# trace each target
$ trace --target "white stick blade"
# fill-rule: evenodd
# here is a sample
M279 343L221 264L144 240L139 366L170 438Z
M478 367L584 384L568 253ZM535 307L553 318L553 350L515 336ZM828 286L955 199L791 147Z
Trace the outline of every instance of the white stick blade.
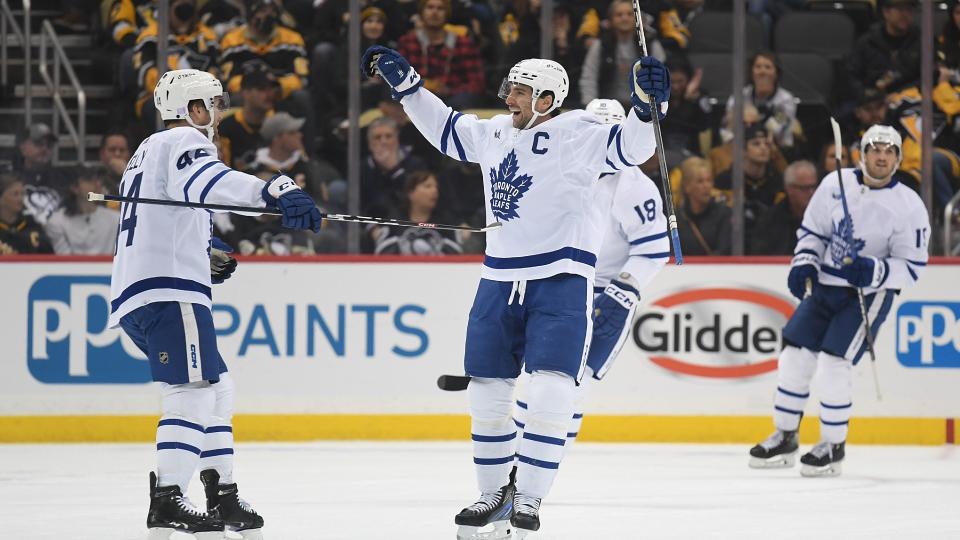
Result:
M838 162L842 160L841 133L840 126L836 120L832 116L830 119L834 138L835 150L835 157Z
M93 202L101 202L105 200L103 194L91 192L88 192L88 201Z

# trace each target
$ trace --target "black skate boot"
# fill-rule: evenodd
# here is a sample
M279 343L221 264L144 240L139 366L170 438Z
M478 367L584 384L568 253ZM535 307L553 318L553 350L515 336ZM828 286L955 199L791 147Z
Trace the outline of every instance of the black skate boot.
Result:
M514 497L513 512L510 522L515 530L513 539L521 540L526 537L529 533L537 531L540 527L539 510L541 499L517 493Z
M786 468L794 466L798 447L798 440L797 431L783 431L779 429L764 441L751 448L749 466L753 468L763 469L770 468Z
M454 521L458 526L457 540L498 540L511 538L510 517L512 512L515 489L514 484L510 483L495 492L482 494L479 500L457 514Z
M224 536L224 522L217 517L201 512L193 506L187 498L182 495L179 486L158 487L156 473L150 472L150 496L151 500L147 518L148 540L167 540L176 531L192 533L197 540L222 540Z
M262 540L262 529L264 522L263 518L252 509L249 504L238 496L238 489L236 484L219 484L219 473L214 469L209 469L201 472L200 477L203 484L206 497L207 512L212 516L216 516L223 520L226 529L237 532L246 540Z
M839 476L843 470L841 464L845 454L845 442L835 444L824 441L821 441L811 449L811 451L803 455L800 460L802 464L801 474L806 477Z

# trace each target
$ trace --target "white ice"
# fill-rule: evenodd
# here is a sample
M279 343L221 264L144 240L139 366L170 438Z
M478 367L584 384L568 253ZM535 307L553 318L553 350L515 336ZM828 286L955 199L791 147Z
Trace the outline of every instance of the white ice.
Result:
M952 447L849 446L842 477L801 479L798 469L757 471L748 468L746 445L577 444L571 449L552 492L542 508L542 530L530 540L668 539L960 539L960 453ZM454 514L476 498L470 449L467 443L330 443L300 444L239 444L236 471L241 493L266 519L266 540L450 540L455 537ZM82 445L0 445L0 539L132 540L146 537L147 476L155 458L150 444L90 444ZM196 477L188 495L202 506L202 493Z

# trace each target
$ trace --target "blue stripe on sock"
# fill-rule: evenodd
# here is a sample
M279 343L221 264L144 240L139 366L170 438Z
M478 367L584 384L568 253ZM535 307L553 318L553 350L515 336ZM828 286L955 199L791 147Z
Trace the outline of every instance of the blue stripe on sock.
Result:
M528 409L528 405L524 402L517 400L516 402L517 406L518 406L523 409Z
M507 456L509 457L497 458L480 458L474 457L474 463L478 465L499 465L509 463L514 460L514 456Z
M547 469L553 469L555 470L559 468L559 463L540 460L517 454L517 458L520 462L537 467Z
M777 386L777 391L789 396L799 398L807 398L809 397L809 393L804 394L800 394L796 393L786 390L781 387Z
M791 414L800 415L802 414L802 411L798 411L779 406L780 405L775 405L775 410Z
M204 427L198 424L179 419L166 419L158 421L158 427L165 426L177 426L192 429L197 431L204 432Z
M525 424L520 422L515 419L514 418L514 422L517 427L521 429L523 429L525 428Z
M213 457L223 455L230 455L234 454L234 450L231 448L220 448L222 449L207 450L203 451L200 455L201 458Z
M579 419L583 418L583 414L581 413L576 413L571 417L574 419Z
M201 450L191 445L179 442L161 442L157 444L157 450L185 450L193 453L199 455L201 454Z
M820 403L821 407L828 409L844 409L852 407L852 403L850 403L843 405L829 405L822 402Z
M475 434L471 434L472 441L483 442L505 442L513 440L516 438L517 433L515 432L506 435L492 436L481 435Z
M578 436L578 432L569 433L569 431L566 436L569 438L575 438Z
M821 419L821 423L825 425L836 426L848 425L849 421L842 421L834 422L828 421Z
M563 439L535 434L536 433L525 432L522 438L538 442L560 446L562 446L567 442Z
M208 433L229 432L232 433L232 426L211 426L206 428L205 432Z

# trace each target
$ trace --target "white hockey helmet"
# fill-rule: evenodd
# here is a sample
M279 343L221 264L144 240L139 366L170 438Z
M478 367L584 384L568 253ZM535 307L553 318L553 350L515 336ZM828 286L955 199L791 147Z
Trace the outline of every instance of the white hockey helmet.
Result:
M898 168L903 159L902 142L902 138L898 131L890 126L875 124L868 129L861 138L860 145L860 162L861 170L865 170L864 165L864 160L867 148L872 145L879 144L887 144L895 147L897 152L897 161L895 169Z
M511 87L515 84L522 84L532 88L532 99L534 103L546 92L552 92L554 99L552 105L548 110L541 113L534 109L532 118L525 128L530 127L537 117L545 115L560 107L569 92L569 78L566 71L562 65L552 60L544 59L525 59L515 64L504 79L498 92L499 98L504 99L509 95Z
M229 106L228 95L224 93L222 85L218 79L209 73L193 69L179 69L165 72L158 82L154 91L154 99L156 110L160 113L162 120L185 120L193 127L206 130L209 138L213 139L214 109L218 108L222 110ZM210 122L206 125L201 126L194 123L189 114L189 103L194 100L201 100L210 114Z
M626 118L626 114L624 108L617 100L609 99L603 99L597 98L588 103L585 110L593 115L604 124L619 124Z

